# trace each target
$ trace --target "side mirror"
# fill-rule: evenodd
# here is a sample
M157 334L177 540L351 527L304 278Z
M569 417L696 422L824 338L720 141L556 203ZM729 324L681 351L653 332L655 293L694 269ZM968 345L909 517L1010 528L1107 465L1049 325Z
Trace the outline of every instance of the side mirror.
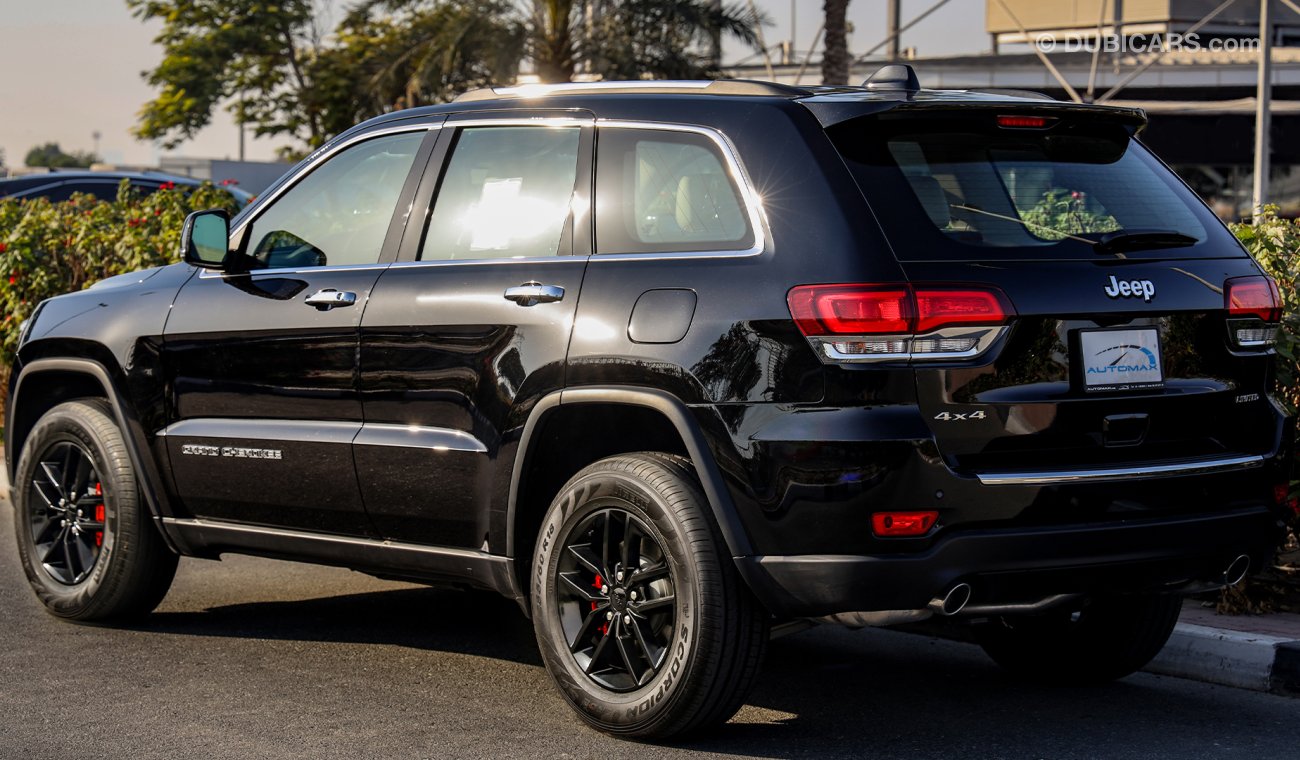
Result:
M230 218L227 211L220 209L214 209L190 213L185 220L182 232L182 248L183 260L187 263L207 269L224 269L227 261Z

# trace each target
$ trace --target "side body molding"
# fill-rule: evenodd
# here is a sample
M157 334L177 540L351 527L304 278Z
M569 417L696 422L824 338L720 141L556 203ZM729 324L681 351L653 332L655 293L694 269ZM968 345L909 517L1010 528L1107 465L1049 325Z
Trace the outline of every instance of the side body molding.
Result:
M753 555L752 547L706 440L685 404L670 394L653 388L584 386L554 392L542 398L533 408L524 426L513 468L507 513L507 536L506 557L517 558L515 526L521 479L531 454L533 436L548 413L562 405L590 403L619 404L644 407L657 411L670 421L682 439L731 556L740 557Z
M138 436L142 431L132 409L114 383L108 370L100 362L82 358L48 358L34 360L24 365L14 385L9 408L16 409L26 386L39 381L41 373L54 372L76 373L93 377L102 387L122 434L131 463L141 479L140 489L153 517L170 548L177 550L174 541L162 525L161 519L166 513L161 500L165 498L161 477L154 460L141 447ZM6 430L6 434L11 484L9 498L13 504L13 487L12 480L21 451L12 449L14 432L11 424Z

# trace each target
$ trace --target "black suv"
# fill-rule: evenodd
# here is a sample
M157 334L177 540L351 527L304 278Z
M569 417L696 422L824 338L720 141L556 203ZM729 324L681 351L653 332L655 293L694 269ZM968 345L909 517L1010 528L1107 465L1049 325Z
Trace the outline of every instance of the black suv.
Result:
M608 83L472 92L451 104L394 113L361 124L319 149L235 218L203 211L187 221L182 262L46 301L23 329L5 427L20 554L34 590L55 615L85 621L148 612L166 593L179 555L213 558L231 551L339 565L379 576L490 589L514 598L533 620L544 660L560 692L588 723L609 733L658 739L726 720L744 702L774 623L810 619L883 626L939 615L963 621L999 664L1035 678L1076 683L1120 678L1145 664L1168 639L1182 594L1232 583L1267 559L1278 538L1293 422L1269 396L1279 292L1213 214L1137 140L1143 112L1001 93L920 90L910 69L890 66L861 87L797 88L750 82Z

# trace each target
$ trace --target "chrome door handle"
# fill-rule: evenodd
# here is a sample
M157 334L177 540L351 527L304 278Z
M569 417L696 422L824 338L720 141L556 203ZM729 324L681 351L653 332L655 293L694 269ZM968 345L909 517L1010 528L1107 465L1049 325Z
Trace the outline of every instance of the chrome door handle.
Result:
M358 298L354 292L336 290L331 288L327 288L305 297L305 303L322 311L328 310L336 307L353 306Z
M504 297L522 306L530 306L540 303L554 302L562 300L565 292L563 287L552 285L546 285L533 281L519 286L507 288L504 293Z

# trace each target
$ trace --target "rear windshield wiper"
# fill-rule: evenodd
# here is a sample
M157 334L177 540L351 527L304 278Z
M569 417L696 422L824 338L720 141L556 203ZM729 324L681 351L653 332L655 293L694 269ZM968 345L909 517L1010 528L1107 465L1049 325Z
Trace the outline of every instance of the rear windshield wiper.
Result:
M1133 229L1104 233L1093 241L1095 253L1117 253L1125 251L1160 248L1172 248L1192 246L1200 242L1198 238L1171 230L1145 229Z
M1095 233L1073 234L1063 232L1051 227L1010 216L988 211L965 204L949 203L950 208L976 213L1006 221L1017 223L1031 230L1038 230L1067 239L1078 241L1091 245L1096 253L1113 254L1123 258L1123 251L1144 249L1188 247L1201 241L1197 238L1171 230L1145 229L1134 229L1103 233L1099 235Z

